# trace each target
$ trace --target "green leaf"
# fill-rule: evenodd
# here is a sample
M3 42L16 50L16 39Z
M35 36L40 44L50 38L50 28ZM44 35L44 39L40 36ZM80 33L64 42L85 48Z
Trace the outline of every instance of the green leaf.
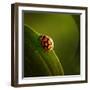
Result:
M64 73L62 66L59 59L56 54L54 50L49 51L45 51L42 47L40 43L40 42L39 38L41 34L35 31L31 28L25 25L24 28L24 76L28 77L29 76L48 76L59 75L63 75Z

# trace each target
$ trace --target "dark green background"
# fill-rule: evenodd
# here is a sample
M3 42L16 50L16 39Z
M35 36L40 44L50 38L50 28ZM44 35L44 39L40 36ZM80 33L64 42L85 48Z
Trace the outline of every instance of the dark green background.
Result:
M56 13L44 12L45 13L41 12L24 12L24 24L28 25L29 26L35 30L36 31L40 33L45 34L49 36L53 39L54 43L54 49L56 53L59 58L64 70L64 74L67 75L75 75L80 74L80 46L79 48L80 44L79 45L80 41L80 15L70 14L63 13L65 14L60 13Z

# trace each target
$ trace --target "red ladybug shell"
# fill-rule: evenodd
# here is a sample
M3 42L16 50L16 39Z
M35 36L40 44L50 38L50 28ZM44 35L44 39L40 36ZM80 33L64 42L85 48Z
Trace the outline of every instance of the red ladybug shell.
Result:
M48 36L46 35L42 35L40 36L40 40L42 47L46 50L52 50L54 46L53 40Z

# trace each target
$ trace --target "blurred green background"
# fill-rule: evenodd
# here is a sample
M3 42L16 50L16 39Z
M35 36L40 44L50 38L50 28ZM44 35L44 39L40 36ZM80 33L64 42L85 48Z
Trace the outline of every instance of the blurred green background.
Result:
M59 13L42 12L25 12L24 10L24 18L23 16L24 24L25 24L31 27L36 31L40 33L45 34L49 36L53 39L54 43L54 49L56 53L59 58L64 70L64 74L67 75L76 75L80 74L80 15L73 14Z

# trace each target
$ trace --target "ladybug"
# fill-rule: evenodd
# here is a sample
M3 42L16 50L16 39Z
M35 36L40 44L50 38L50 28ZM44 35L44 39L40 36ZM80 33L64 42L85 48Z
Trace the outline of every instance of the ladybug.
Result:
M44 49L47 51L52 50L53 50L54 46L54 42L53 41L49 36L45 35L41 35L40 37L40 41L41 45L43 48Z

